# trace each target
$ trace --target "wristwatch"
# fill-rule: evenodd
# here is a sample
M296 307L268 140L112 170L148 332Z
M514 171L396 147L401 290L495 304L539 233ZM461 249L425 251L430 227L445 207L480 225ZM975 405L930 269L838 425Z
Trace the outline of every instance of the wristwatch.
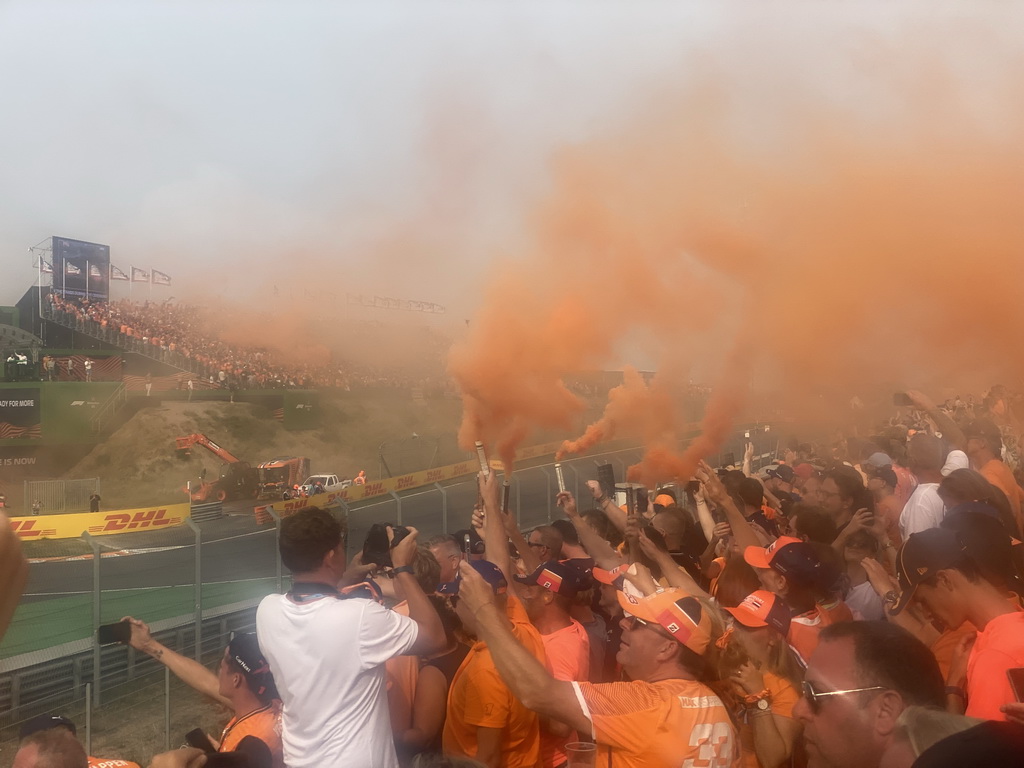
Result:
M769 700L766 698L761 698L757 700L755 705L756 709L760 711L769 711L771 706Z
M889 590L883 597L883 602L894 608L898 604L900 597L899 593L894 590Z

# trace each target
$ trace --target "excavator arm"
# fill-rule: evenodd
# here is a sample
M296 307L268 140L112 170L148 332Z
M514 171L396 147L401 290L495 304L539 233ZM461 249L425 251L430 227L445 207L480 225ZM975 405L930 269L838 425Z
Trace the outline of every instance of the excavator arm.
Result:
M230 464L238 463L240 460L228 451L210 439L206 435L199 433L176 438L176 449L178 453L186 456L191 455L191 449L193 445L200 445L210 451L224 462Z

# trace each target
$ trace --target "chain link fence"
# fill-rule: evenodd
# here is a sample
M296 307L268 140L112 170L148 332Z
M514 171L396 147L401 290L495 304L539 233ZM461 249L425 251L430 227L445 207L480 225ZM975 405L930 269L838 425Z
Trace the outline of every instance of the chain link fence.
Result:
M90 498L93 494L100 495L100 477L93 478L66 480L24 480L23 496L25 511L32 510L33 514L52 514L90 512Z

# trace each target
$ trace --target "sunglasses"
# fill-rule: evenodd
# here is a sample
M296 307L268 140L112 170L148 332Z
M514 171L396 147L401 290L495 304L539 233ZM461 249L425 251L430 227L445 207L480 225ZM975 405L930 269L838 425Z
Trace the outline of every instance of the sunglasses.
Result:
M812 683L806 680L802 682L802 689L803 695L807 703L813 714L818 714L824 702L822 700L831 696L837 696L863 692L889 690L883 686L878 686L832 691L816 691Z
M627 628L631 631L636 629L638 624L674 641L677 639L660 625L645 621L634 615L627 616Z

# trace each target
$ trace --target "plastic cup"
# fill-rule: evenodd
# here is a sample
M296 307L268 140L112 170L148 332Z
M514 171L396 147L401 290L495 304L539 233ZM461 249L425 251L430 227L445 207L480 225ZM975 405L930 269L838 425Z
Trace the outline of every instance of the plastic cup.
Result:
M572 742L565 745L565 750L568 760L567 768L595 768L596 764L597 750L597 745L589 742Z

